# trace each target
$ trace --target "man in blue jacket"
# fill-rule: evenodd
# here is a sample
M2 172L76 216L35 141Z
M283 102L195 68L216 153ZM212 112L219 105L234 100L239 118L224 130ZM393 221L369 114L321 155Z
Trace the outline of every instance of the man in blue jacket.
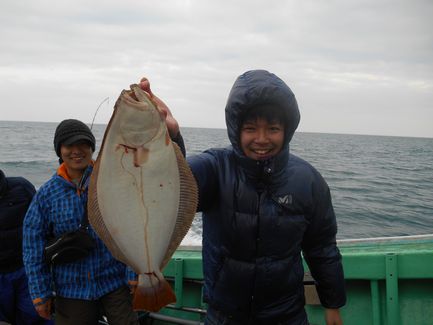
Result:
M6 177L2 170L0 170L0 323L3 321L9 323L21 325L52 324L52 321L45 320L39 316L33 306L29 293L25 271L22 256L22 239L23 221L29 205L36 191L33 185L26 179L22 177Z
M54 175L37 191L24 220L23 249L24 262L29 281L29 288L33 303L40 316L49 319L52 311L53 291L55 291L55 324L60 325L97 324L102 308L111 325L138 324L137 314L132 311L132 301L128 286L128 280L135 280L136 275L123 264L115 259L90 226L88 231L96 246L87 257L69 263L50 266L45 263L43 253L49 236L53 235L57 238L64 234L78 229L87 207L88 185L93 166L92 155L95 150L95 139L90 129L83 122L73 119L63 120L57 127L54 136L54 148L61 164Z
M278 76L263 70L249 71L238 77L231 90L225 110L228 135L232 146L222 149L211 149L187 159L198 184L199 192L199 211L203 211L203 245L204 299L209 305L206 324L270 324L307 325L308 321L304 308L303 268L301 256L302 252L314 278L321 302L325 311L326 325L342 325L339 309L346 301L341 255L336 245L337 226L328 186L318 171L307 162L289 152L289 143L299 123L300 116L296 99L289 87ZM167 126L172 137L179 132L179 127L168 109L151 91L147 80L142 80L141 87L152 95L162 110L167 111Z

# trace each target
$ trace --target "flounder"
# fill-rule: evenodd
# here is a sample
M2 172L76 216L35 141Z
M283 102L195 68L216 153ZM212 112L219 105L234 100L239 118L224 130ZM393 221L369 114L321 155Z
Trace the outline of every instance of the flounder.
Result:
M178 146L170 140L163 115L146 92L137 85L131 85L131 91L123 90L115 105L113 113L104 135L102 146L95 164L89 187L88 214L90 223L115 258L130 266L139 276L138 286L134 296L133 306L135 310L156 311L168 304L176 301L174 293L161 271L168 262L191 226L197 207L197 185L191 171Z

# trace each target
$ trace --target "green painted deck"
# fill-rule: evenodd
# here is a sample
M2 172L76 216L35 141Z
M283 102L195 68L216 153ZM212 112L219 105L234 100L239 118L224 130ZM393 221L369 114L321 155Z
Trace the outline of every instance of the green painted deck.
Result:
M342 254L348 298L346 306L340 309L345 325L433 325L433 235L416 236L381 238L375 238L363 240L346 240L338 241L338 245ZM157 314L151 314L154 318L175 317L185 320L185 324L197 324L204 319L206 306L202 301L202 271L200 247L180 247L163 272L171 281L177 297L177 303L162 310ZM313 286L306 285L306 289L309 293L306 308L311 324L315 325L324 324L323 309L315 300ZM173 324L159 320L153 324ZM306 266L305 271L309 273ZM181 319L176 322L181 323Z

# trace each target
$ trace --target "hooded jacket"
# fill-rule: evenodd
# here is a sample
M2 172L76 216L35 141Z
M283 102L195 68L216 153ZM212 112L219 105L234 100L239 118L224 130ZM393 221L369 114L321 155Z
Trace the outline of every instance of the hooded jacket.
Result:
M34 187L29 181L22 177L5 177L4 173L0 169L0 273L7 273L15 271L23 266L22 253L22 238L23 220L33 196L36 192Z
M232 146L224 149L210 149L196 156L189 157L188 161L199 186L199 211L203 211L203 245L204 299L210 306L226 315L243 323L268 324L283 322L294 325L307 323L304 305L302 252L314 278L322 305L327 308L339 308L345 304L344 278L339 250L336 246L336 237L337 226L328 186L317 170L307 162L289 153L289 143L299 123L300 115L295 97L287 85L275 75L263 70L248 71L237 79L230 93L226 107L226 118L227 130ZM239 140L241 124L248 110L258 105L268 107L272 105L284 110L286 118L284 144L279 154L266 161L257 161L244 156Z

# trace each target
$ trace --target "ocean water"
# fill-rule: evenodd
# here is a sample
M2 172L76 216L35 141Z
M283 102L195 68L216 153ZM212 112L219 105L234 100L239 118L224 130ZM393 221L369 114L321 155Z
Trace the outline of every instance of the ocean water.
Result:
M419 138L309 133L296 133L291 144L291 152L308 161L319 170L329 184L337 217L338 239L428 234L433 232L433 138ZM24 176L38 188L54 173L58 163L53 147L53 137L56 123L0 121L0 168L9 176ZM212 147L223 147L229 144L225 129L182 128L188 156ZM198 214L183 244L201 245L201 216ZM97 151L100 146L106 125L94 125L93 129L97 142Z

